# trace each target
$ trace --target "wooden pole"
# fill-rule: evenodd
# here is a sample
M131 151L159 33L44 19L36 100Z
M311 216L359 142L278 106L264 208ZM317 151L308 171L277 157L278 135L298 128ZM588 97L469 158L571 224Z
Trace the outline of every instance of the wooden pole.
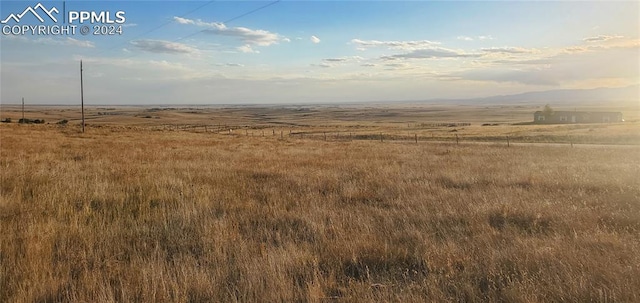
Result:
M84 134L85 130L85 126L84 109L83 90L83 74L82 59L80 62L80 72L81 90L81 107L82 125L82 131Z
M25 123L24 110L24 97L22 97L22 123Z
M415 136L415 143L418 143L418 138L416 133Z

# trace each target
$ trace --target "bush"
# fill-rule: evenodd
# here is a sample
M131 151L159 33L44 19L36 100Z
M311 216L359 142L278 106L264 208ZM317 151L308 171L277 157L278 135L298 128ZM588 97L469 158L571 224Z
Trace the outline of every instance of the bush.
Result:
M2 123L10 123L12 122L11 118L8 118L8 117L4 119L3 118Z

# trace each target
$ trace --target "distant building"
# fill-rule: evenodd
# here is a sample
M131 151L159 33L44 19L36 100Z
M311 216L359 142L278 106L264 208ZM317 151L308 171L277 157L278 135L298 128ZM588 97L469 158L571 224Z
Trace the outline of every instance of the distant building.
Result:
M551 112L537 111L534 114L534 123L545 124L560 124L583 123L607 123L622 122L623 120L621 112L595 112L573 111L555 111Z

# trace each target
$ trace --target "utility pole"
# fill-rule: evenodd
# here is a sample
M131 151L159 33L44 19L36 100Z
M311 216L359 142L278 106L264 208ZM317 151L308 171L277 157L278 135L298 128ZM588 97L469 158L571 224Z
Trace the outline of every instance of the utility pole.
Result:
M82 131L84 134L85 130L85 126L84 111L83 90L83 76L82 59L80 62L80 71L81 97L81 106L82 124Z
M24 112L24 97L22 97L22 123L25 123Z

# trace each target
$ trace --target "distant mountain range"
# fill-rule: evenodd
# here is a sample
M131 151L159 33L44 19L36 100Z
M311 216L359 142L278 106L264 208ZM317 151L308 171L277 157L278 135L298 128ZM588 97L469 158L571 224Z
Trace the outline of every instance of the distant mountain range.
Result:
M429 100L426 102L440 102L464 104L522 104L520 103L535 104L566 105L573 104L590 104L608 102L631 102L633 101L640 102L640 85L627 86L629 87L613 88L577 89L565 89L523 93L511 95L500 95L480 98L460 99L439 99Z

